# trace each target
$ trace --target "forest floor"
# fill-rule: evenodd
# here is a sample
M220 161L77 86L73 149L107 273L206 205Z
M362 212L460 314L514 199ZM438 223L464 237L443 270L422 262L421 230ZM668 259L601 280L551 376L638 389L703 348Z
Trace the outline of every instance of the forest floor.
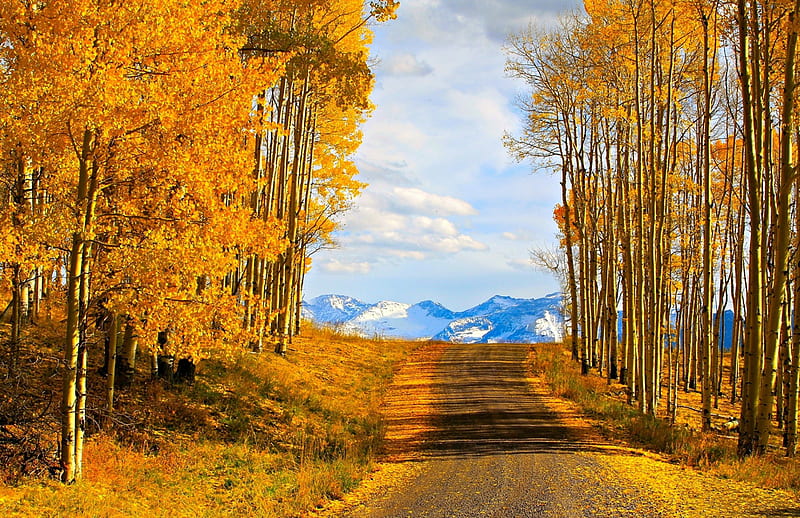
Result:
M627 403L626 387L602 377L594 370L587 376L580 376L578 363L570 361L570 353L558 344L539 344L532 349L529 360L532 371L545 382L552 394L575 403L580 411L608 440L630 444L664 455L671 462L703 470L721 477L747 481L768 489L784 489L800 494L800 458L787 458L781 445L783 432L777 422L773 422L770 447L766 455L739 459L737 455L737 431L728 429L725 425L740 412L739 402L731 403L730 385L724 383L712 412L712 432L701 433L701 396L698 390L685 390L682 385L676 393L677 401L674 425L670 425L671 417L666 404L668 390L663 388L657 419L644 416ZM730 358L726 355L724 364L723 379L728 380ZM662 385L667 387L669 380L666 373Z
M420 343L370 340L339 336L324 330L310 330L294 340L285 358L266 352L262 354L246 353L223 360L206 360L198 364L196 381L191 384L172 384L140 374L132 388L118 391L115 412L110 416L104 409L104 378L98 373L103 351L93 350L89 386L89 417L83 480L69 487L57 482L58 404L60 391L59 322L35 326L25 340L21 375L0 380L0 517L201 517L234 516L274 517L295 516L346 494L369 472L385 431L380 407L395 368Z
M538 356L555 355L556 369L570 369L568 356L563 364L556 360L564 357L561 346L429 344L418 351L396 376L385 409L388 424L384 460L366 483L317 515L326 517L475 516L657 516L673 517L800 516L798 492L769 488L677 462L675 458L644 449L586 412L573 400L555 396L549 376L538 370L545 365ZM611 386L601 398L613 400L615 387ZM581 381L576 369L573 380Z
M608 443L630 451L634 455L613 455L602 458L605 463L626 474L628 478L669 504L675 516L800 516L800 459L786 459L780 446L781 430L774 426L770 451L764 456L739 459L736 454L737 432L726 429L725 424L739 415L739 404L731 402L729 388L725 383L712 413L714 430L709 433L701 433L700 394L697 390L678 389L675 425L671 426L665 402L667 390L663 392L659 414L655 419L643 415L628 405L624 386L599 376L594 370L587 376L581 376L578 363L570 361L570 353L560 344L538 344L530 349L529 368L534 381L560 400L564 408L593 428ZM724 380L729 375L729 358L725 358ZM669 382L665 373L664 386Z

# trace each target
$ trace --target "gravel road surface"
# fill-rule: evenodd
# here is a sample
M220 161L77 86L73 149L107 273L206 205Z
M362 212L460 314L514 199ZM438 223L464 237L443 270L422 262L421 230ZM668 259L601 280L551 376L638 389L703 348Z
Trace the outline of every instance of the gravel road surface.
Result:
M419 361L408 379L400 373L395 383L399 388L389 399L387 447L389 457L396 462L413 463L413 474L402 483L372 494L367 501L353 505L340 516L358 517L573 517L668 516L648 494L597 461L590 453L604 449L587 427L560 417L556 402L527 379L525 364L529 346L506 344L453 344L445 346L435 358Z

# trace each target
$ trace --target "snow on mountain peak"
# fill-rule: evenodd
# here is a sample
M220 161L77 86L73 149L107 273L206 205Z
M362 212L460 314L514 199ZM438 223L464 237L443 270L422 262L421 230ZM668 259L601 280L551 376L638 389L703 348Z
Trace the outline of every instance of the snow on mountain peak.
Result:
M371 306L351 297L340 295L324 295L316 298L303 303L303 316L311 320L333 324L337 324L342 323L352 318Z
M374 320L392 318L390 319L405 318L408 316L407 311L412 305L388 301L381 301L365 310L351 320L354 322L366 322Z
M511 297L499 295L492 296L487 302L491 302L499 305L503 305L508 306L514 305L521 299L515 299Z
M390 301L382 301L375 304L368 304L353 298L340 295L326 295L304 302L303 313L305 317L320 324L340 324L345 331L368 336L381 336L411 339L430 339L474 343L561 341L563 337L563 319L561 315L561 295L557 293L538 299L518 299L497 294L485 302L463 312L454 312L438 303L428 300L413 305Z

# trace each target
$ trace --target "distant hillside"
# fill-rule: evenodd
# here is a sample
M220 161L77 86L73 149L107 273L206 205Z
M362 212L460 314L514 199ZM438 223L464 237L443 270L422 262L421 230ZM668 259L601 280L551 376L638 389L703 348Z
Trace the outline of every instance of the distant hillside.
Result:
M563 320L561 312L561 294L555 293L539 299L520 299L497 295L481 304L462 312L454 312L434 301L424 301L413 305L389 301L368 304L353 298L341 295L324 295L303 303L303 313L306 318L322 325L334 325L343 331L368 336L380 336L410 339L430 339L466 343L499 343L504 342L527 343L561 341L563 334Z

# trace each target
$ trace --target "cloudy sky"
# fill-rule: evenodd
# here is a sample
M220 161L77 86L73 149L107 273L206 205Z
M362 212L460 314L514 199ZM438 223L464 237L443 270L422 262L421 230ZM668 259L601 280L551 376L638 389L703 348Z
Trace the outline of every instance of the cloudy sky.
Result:
M463 310L498 294L525 298L538 297L558 290L556 279L529 266L529 249L554 244L556 230L551 211L561 197L557 177L545 170L534 171L532 165L514 163L500 142L504 132L518 133L522 122L514 100L524 93L524 85L503 75L505 58L502 48L507 35L533 24L552 24L559 13L576 8L580 0L402 0L397 19L376 27L372 51L377 82L372 98L377 110L363 128L364 139L356 160L361 172L359 179L369 184L350 212L342 218L343 228L337 235L338 249L318 252L306 281L306 298L332 293L347 295L369 302L388 300L411 303L432 299L454 310Z

